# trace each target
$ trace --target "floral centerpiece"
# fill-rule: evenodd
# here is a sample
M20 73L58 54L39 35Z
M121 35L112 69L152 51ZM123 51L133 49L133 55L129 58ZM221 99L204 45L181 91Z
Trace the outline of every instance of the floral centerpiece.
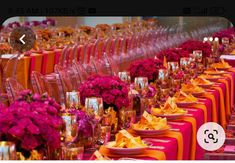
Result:
M185 42L180 45L180 49L181 48L184 50L188 51L189 53L193 53L194 50L202 50L202 54L204 58L206 57L210 57L210 56L212 52L212 48L210 44L206 42L205 43L201 41L195 40L189 40Z
M122 108L124 107L128 107L129 103L128 94L128 88L126 84L117 77L113 76L104 76L96 75L89 77L80 87L79 91L80 89L81 102L83 106L85 103L85 99L88 97L101 97L103 100L104 104L104 108L106 109L111 106L112 107L114 107L115 111L117 111Z
M59 130L63 122L62 118L59 116L60 106L52 99L46 95L41 96L37 94L32 94L32 91L26 90L21 93L20 97L7 108L0 110L0 141L11 141L15 143L18 151L22 153L25 157L29 157L31 151L36 150L41 151L39 150L47 151L48 149L52 150L56 149L60 147L60 132Z
M0 43L0 55L5 54L10 54L12 51L12 47L7 43Z
M135 78L136 77L147 77L149 82L154 82L157 78L158 74L158 70L161 68L165 68L163 66L163 62L161 60L157 59L146 59L144 60L139 60L132 63L131 64L129 68L131 78L132 82Z
M180 58L183 57L189 57L189 53L188 51L181 48L170 48L166 50L164 50L160 52L156 55L158 59L159 58L162 62L164 60L164 56L166 56L167 63L168 62L180 62Z
M233 37L234 34L235 36L235 32L234 27L230 28L227 29L223 30L222 30L213 34L213 38L218 37L220 41L221 44L222 38L226 37L229 38L230 42L232 41Z

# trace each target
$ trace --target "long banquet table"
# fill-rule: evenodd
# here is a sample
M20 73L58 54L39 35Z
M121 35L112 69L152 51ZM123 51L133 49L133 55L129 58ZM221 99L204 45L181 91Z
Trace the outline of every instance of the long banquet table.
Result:
M219 79L211 88L207 89L205 95L199 98L200 103L191 105L186 108L188 111L187 115L183 118L178 120L168 121L172 128L169 132L162 135L148 136L142 137L143 140L146 140L152 144L143 154L137 155L117 155L110 153L108 149L103 146L101 146L99 150L101 154L102 154L116 160L123 157L127 157L136 159L153 160L195 160L193 159L200 160L204 159L205 150L201 148L197 142L196 137L197 131L201 125L207 122L216 122L222 125L222 126L226 131L226 126L234 107L234 95L235 87L234 89L235 79L235 67L228 70L226 75L223 75L223 79ZM87 153L84 159L94 159L94 156L90 157ZM129 128L129 132L135 135L135 133Z
M37 52L31 52L28 56L26 55L19 59L16 69L17 70L15 75L18 82L24 86L25 89L30 88L30 76L32 71L36 71L41 73L44 74L49 74L53 72L54 72L54 65L56 65L59 61L60 56L62 51L62 49L56 49L52 50L48 50ZM2 64L4 68L12 56L13 55L3 55L2 58ZM9 62L10 63L5 75L6 77L10 77L13 68L13 64L10 64L13 62Z

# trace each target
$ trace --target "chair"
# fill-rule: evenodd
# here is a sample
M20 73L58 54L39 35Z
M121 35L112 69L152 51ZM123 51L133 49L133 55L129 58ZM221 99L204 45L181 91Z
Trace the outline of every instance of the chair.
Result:
M97 60L92 60L92 62L95 67L98 74L105 75L111 75L112 73L112 68L111 70L110 64L105 54L101 59Z
M55 66L55 71L58 73L63 87L64 93L76 90L78 89L81 82L81 80L80 76L75 69L74 65L70 65L70 66L65 68L58 65Z
M36 71L33 71L31 75L31 81L32 87L34 92L40 94L49 93L47 94L51 97L55 97L52 95L54 95L53 91L48 81L49 80L54 80L52 76L51 77L50 79L48 75L46 76L48 77L43 76L42 74Z
M16 71L20 55L19 53L18 55L14 55L10 57L7 61L7 62L3 68L2 71L1 76L1 80L0 84L1 82L0 97L0 102L3 103L7 104L9 100L8 95L6 92L6 79L9 77L15 78L16 76Z
M10 103L14 102L17 98L18 97L20 92L24 90L24 87L19 83L18 82L15 78L9 77L11 78L7 78L6 81L6 90L8 97Z
M74 69L79 76L81 80L81 82L85 81L89 76L89 75L86 71L82 65L83 64L79 62L74 62L76 63L73 63L72 67L73 65Z
M69 49L69 47L67 46L63 48L59 61L59 63L57 64L61 65L65 65L66 61L66 57L68 56L66 56Z
M112 75L117 76L119 71L119 68L117 60L115 60L115 57L109 57L105 55L107 54L104 54L104 57L106 57L109 65L108 69L109 67L111 74Z

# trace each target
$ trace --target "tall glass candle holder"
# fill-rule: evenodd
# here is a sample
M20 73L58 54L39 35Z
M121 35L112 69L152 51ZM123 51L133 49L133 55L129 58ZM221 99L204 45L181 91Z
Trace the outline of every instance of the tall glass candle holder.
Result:
M119 72L118 75L121 80L127 83L130 83L131 81L130 72L122 71L124 72Z
M16 147L14 143L13 142L5 141L0 141L0 160L16 160Z

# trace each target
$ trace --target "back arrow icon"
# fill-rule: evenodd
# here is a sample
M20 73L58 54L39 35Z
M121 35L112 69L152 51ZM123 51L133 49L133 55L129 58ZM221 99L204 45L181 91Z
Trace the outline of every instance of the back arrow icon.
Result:
M25 36L25 33L24 35L19 38L21 39L19 39L22 44L25 44L25 41L23 40Z

